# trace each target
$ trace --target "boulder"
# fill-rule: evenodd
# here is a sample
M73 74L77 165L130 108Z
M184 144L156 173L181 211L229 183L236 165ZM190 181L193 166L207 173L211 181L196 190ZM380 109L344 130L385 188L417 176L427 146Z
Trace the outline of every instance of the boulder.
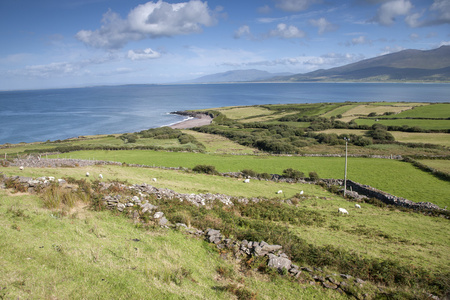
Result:
M292 262L288 258L282 257L277 256L273 254L269 254L269 259L268 266L273 268L277 268L280 272L281 271L284 269L289 270Z

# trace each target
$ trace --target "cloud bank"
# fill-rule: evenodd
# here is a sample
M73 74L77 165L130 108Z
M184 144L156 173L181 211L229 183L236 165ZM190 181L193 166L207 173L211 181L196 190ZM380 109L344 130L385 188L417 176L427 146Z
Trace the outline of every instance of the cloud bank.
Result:
M76 34L76 38L87 45L96 48L111 49L119 49L131 41L141 40L147 38L154 38L167 37L197 33L202 32L202 26L213 26L217 21L213 13L208 7L207 2L203 2L198 0L191 0L187 2L171 4L160 0L157 2L149 2L140 5L131 10L126 19L122 19L118 14L110 10L104 14L102 21L102 26L96 30L81 30Z

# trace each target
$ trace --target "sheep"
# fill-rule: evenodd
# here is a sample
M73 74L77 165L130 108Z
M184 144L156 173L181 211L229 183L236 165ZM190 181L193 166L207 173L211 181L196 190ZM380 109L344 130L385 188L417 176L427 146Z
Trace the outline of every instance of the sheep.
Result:
M343 208L339 208L338 211L338 213L347 214L348 215L349 214L347 210Z
M302 189L300 192L300 195L303 195L304 191Z
M277 194L282 194L283 192L284 191L281 190L277 191Z
M103 179L103 175L101 174L99 174L99 179Z
M360 208L362 207L358 204L355 204L355 208L361 209Z
M244 183L249 183L250 181L250 179L246 179L245 178Z
M19 170L23 171L21 170L24 170L24 168L25 167L21 166L20 165Z
M152 178L153 183L154 182L157 182L157 179L156 178Z
M90 176L89 172L86 172L86 177L89 177Z

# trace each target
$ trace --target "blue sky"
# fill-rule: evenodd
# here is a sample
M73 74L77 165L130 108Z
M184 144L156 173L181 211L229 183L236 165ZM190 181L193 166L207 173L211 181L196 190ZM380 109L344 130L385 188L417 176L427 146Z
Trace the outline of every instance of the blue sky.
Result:
M211 0L157 1L113 0L0 0L0 90L54 88L117 84L168 83L191 79L205 75L239 69L257 69L272 72L304 73L318 69L336 67L364 59L405 49L427 50L450 44L450 0L229 0L225 1Z

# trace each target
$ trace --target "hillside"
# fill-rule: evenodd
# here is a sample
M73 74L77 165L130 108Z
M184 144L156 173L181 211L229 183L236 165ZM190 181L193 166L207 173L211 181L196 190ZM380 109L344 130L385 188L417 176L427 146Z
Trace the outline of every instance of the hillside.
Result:
M193 80L188 81L187 83L215 83L238 82L242 82L257 81L266 80L273 77L278 76L288 76L293 73L270 73L270 72L253 69L248 70L234 70L221 73L214 74L203 76Z
M286 81L290 82L311 81L433 81L446 82L450 81L450 46L443 46L436 49L423 51L419 50L405 50L394 53L384 55L339 67L324 70L322 69L307 73L288 76L281 76L270 79L270 81Z

